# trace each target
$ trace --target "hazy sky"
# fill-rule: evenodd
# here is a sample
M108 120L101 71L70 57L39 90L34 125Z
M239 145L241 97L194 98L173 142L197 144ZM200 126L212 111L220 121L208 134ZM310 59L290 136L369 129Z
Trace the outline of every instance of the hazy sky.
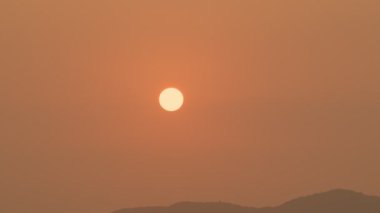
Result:
M41 0L0 0L0 212L17 213L33 212L46 213L102 213L124 207L147 205L165 205L184 200L201 201L226 201L247 205L265 206L278 204L296 196L337 188L347 188L380 196L380 0L320 0L316 1L294 0L208 0L181 1L177 0L115 0L107 1L81 0L63 1ZM173 113L164 112L158 105L159 92L170 85L181 89L185 96L185 105L180 111Z

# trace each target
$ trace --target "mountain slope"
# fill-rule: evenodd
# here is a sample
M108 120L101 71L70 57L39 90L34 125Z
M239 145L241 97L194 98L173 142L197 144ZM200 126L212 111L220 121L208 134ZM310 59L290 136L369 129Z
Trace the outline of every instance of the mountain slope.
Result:
M282 205L277 207L275 212L282 213L301 213L305 212L310 213L352 213L380 213L380 197L370 196L360 193L352 191L340 189L336 189L328 192L316 194L292 200Z

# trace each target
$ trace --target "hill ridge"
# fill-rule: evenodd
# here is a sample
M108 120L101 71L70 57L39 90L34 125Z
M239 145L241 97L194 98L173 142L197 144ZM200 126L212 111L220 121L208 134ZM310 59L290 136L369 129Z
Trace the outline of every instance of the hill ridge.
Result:
M115 211L112 213L380 213L380 197L376 196L367 195L363 193L345 189L338 188L327 191L299 197L288 201L280 205L272 207L257 208L253 207L243 206L227 202L205 202L185 201L177 202L169 206L153 207L128 208Z

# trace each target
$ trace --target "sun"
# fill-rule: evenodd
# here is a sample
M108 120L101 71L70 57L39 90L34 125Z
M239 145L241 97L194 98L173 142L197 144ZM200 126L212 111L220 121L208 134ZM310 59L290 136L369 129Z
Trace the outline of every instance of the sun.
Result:
M166 88L160 93L159 98L159 103L160 105L164 110L172 112L175 111L179 110L182 106L184 102L184 97L180 90L179 90L175 88Z

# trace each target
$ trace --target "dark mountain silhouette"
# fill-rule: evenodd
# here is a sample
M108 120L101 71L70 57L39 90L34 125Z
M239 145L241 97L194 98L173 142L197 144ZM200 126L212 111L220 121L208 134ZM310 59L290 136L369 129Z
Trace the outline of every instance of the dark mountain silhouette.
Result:
M118 210L112 213L380 213L380 197L370 196L349 190L337 189L331 191L298 198L285 203L276 207L256 208L250 207L246 207L228 203L220 202L201 203L195 202L180 202L167 207L153 207L131 208Z

